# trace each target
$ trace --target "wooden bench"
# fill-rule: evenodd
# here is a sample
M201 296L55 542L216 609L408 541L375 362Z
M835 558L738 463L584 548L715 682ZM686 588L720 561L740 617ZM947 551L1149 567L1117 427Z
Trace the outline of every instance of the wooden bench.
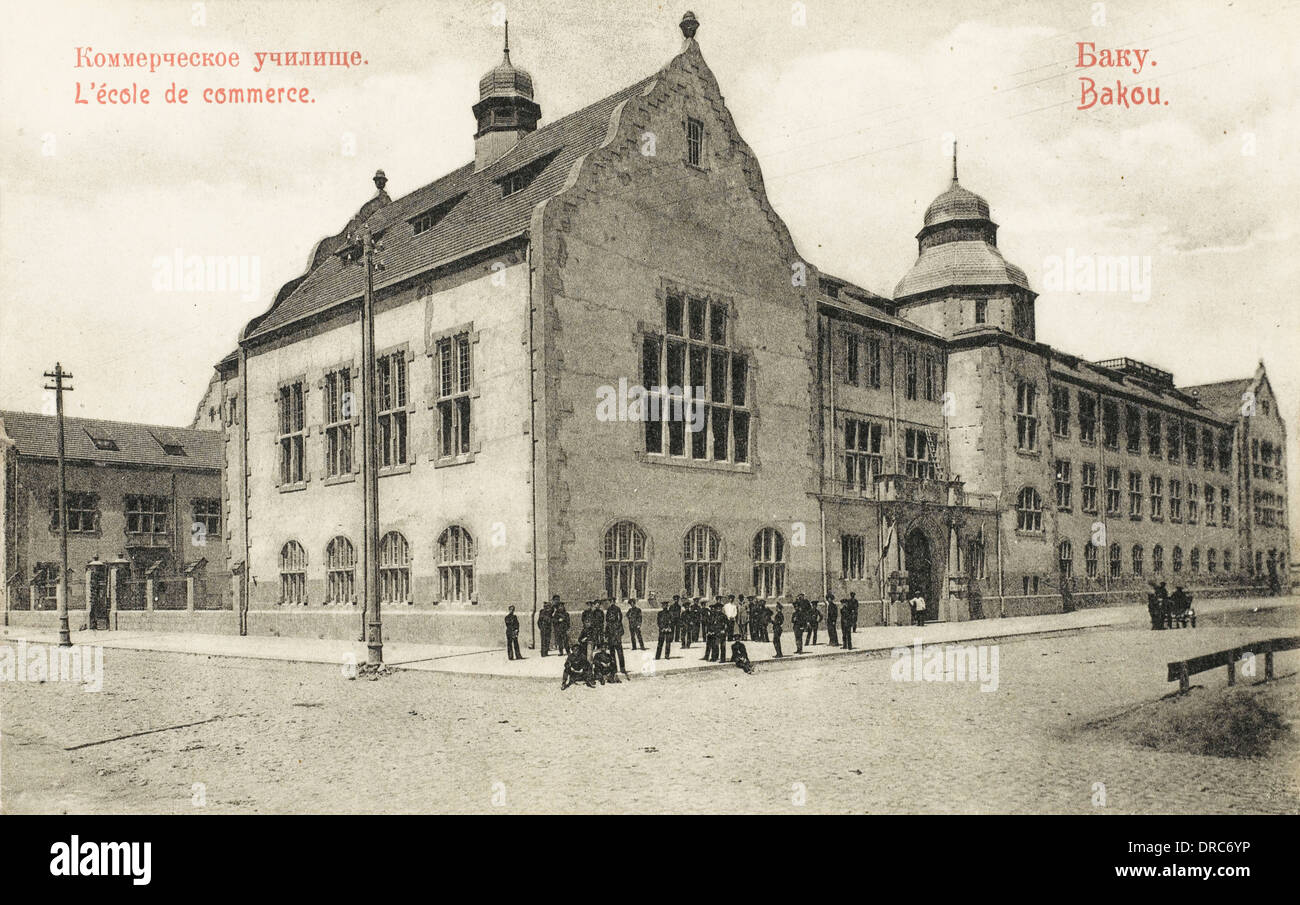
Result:
M1167 681L1179 681L1179 693L1185 693L1190 689L1190 676L1226 665L1229 686L1236 684L1236 663L1245 656L1263 653L1265 657L1265 681L1274 678L1274 653L1300 648L1300 636L1289 636L1260 641L1250 645L1243 645L1180 661L1174 661L1167 664Z

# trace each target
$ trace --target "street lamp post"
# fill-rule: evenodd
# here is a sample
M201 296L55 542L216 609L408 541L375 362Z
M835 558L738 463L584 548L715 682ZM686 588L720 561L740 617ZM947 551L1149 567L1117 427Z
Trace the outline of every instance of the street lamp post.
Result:
M55 382L45 389L54 391L56 400L58 481L57 501L60 536L60 570L57 588L57 611L59 626L59 647L71 647L68 613L68 535L66 493L65 433L64 424L63 393L72 391L71 387L65 386L65 382L74 376L62 370L61 363L56 362L55 370L44 374Z

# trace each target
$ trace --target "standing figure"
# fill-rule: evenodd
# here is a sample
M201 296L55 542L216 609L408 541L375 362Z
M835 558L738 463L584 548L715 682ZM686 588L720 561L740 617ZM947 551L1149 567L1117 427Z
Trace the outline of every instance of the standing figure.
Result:
M840 645L837 636L837 624L839 611L834 596L828 593L826 604L826 618L828 634L828 642L832 647Z
M560 599L556 594L553 601L551 620L552 624L552 631L556 644L558 653L566 656L571 652L570 632L571 618Z
M541 652L542 657L548 656L551 639L552 625L551 606L550 602L545 602L539 610L536 617L536 623L540 634Z
M683 598L679 595L674 595L670 609L670 621L673 627L674 634L672 640L680 643L682 639L683 625L682 614L682 602Z
M857 603L855 594L851 592L849 599L842 602L840 609L840 624L844 650L852 649L852 633L856 616Z
M659 660L661 656L665 659L671 659L671 647L676 629L674 616L672 607L665 605L659 609L656 617L657 621L658 637L655 660Z
M785 620L782 603L778 600L775 612L771 617L772 629L771 636L775 651L775 657L780 658L784 656L782 651L781 642L781 636Z
M519 648L518 637L520 624L518 618L515 614L515 607L511 605L504 620L506 633L508 660L523 659Z
M644 651L646 649L641 631L643 616L642 610L638 607L635 599L628 598L628 608L626 616L629 635L630 649L635 650L639 649Z
M822 617L820 609L817 601L810 601L808 607L811 641L809 642L813 645L818 645L819 628Z
M611 662L616 659L618 670L626 675L623 645L622 641L624 632L623 615L615 600L611 598L608 603L605 615L604 638L611 657Z
M737 619L737 636L739 640L744 641L750 640L750 619L752 612L752 603L746 601L742 595L737 607L738 614Z
M806 629L806 618L802 596L795 598L793 607L792 620L792 626L794 631L796 644L796 654L801 654L803 651L803 642Z

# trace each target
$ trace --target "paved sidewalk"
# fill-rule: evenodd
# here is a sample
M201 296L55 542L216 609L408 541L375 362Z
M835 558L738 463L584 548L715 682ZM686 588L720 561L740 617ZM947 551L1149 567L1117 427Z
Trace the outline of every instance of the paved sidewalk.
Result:
M919 629L911 626L871 627L854 632L852 651L825 644L825 632L820 633L821 643L796 656L792 631L782 634L785 657L776 662L771 643L746 642L749 654L755 665L792 663L813 658L886 653L896 647L912 645L918 638L927 644L999 640L1146 623L1147 613L1144 605L1087 609L1071 613L931 624ZM338 665L366 662L366 645L357 641L156 632L79 631L71 633L74 644L99 644L105 648ZM556 654L543 658L536 650L526 650L524 659L510 662L502 649L398 642L384 643L385 663L395 668L411 670L558 681L564 658ZM655 630L650 624L645 632L650 651L625 651L627 671L634 676L674 674L703 669L733 669L732 665L704 662L705 643L699 642L686 649L674 643L671 659L654 661ZM1229 611L1296 605L1300 597L1218 599L1196 603L1200 616ZM57 632L13 626L0 629L0 643L22 639L34 643L57 643Z

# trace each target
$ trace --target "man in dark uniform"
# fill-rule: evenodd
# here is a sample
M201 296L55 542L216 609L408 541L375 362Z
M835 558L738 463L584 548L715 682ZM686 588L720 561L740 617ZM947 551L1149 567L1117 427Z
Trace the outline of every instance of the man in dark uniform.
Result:
M586 658L581 649L575 649L568 654L565 660L561 686L562 690L581 680L589 687L595 687L595 681L591 665Z
M670 621L673 628L673 636L672 640L680 643L682 639L682 634L684 627L683 622L682 597L679 595L674 595L670 609Z
M772 623L772 627L771 636L775 651L775 657L778 658L784 657L781 646L781 637L785 619L782 603L778 600L775 612L771 617Z
M683 602L680 620L680 636L682 649L689 649L694 635L698 628L698 613L691 601L687 600Z
M596 679L603 685L607 682L616 684L620 682L616 672L614 658L608 649L601 647L595 650L592 661L592 671Z
M811 634L810 645L817 645L819 636L819 628L822 617L817 601L809 601L808 606L808 611Z
M644 651L645 646L641 630L643 617L642 610L638 607L635 599L629 598L627 602L628 608L626 616L629 635L630 649L635 650L640 649Z
M803 640L806 629L806 619L804 609L804 602L801 595L795 599L793 606L792 625L795 634L796 648L795 654L801 654L803 651Z
M585 645L585 651L590 661L596 648L602 646L604 622L604 614L596 605L596 601L589 600L582 614L582 635L580 639Z
M711 619L712 635L716 662L727 662L728 656L727 650L729 623L730 621L726 613L725 604L720 597L714 604L711 613Z
M1161 612L1157 590L1158 586L1153 581L1152 586L1152 590L1148 595L1148 612L1152 630L1158 630L1162 628L1162 619Z
M761 635L759 640L766 643L770 642L770 629L772 621L772 611L767 605L765 601L761 603L755 601Z
M542 658L548 656L551 639L552 622L550 602L544 602L537 614L536 621L540 635L541 651Z
M504 620L505 624L508 660L523 659L519 648L518 637L520 624L518 618L515 614L515 608L512 604L508 609L508 613Z
M1169 623L1169 594L1165 582L1161 581L1157 587L1156 592L1156 599L1158 622L1161 629L1168 627Z
M605 640L612 659L616 659L619 671L627 674L624 657L623 641L624 628L622 612L615 599L609 598L605 615Z
M571 652L570 633L571 619L564 605L556 594L553 601L551 620L552 624L552 632L556 642L557 652L566 656Z
M732 643L731 650L731 662L747 674L752 674L754 669L750 660L747 654L747 650L743 641L737 640Z
M826 602L826 618L828 633L828 643L834 647L839 645L839 641L837 636L838 608L833 594L828 594Z
M851 592L849 599L842 602L840 608L840 626L844 649L852 649L852 635L857 609L857 602L855 594Z
M702 659L709 661L714 661L716 657L715 630L716 616L714 609L708 609L702 612L701 630L705 643L705 654Z
M655 660L661 659L661 655L666 659L671 659L671 647L675 630L675 623L672 606L662 606L657 614L658 639Z

